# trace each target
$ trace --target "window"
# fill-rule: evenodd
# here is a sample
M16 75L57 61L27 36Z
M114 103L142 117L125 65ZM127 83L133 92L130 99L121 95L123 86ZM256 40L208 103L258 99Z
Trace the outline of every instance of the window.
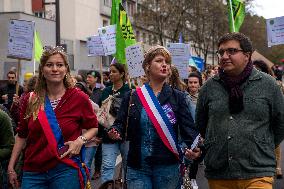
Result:
M103 20L103 27L108 26L109 25L107 20Z
M45 13L43 12L36 12L34 13L36 17L43 18L45 18Z
M127 12L129 16L133 17L135 13L135 3L133 2L128 1L127 4Z
M102 0L104 1L104 5L108 7L111 7L112 3L112 0Z
M109 68L110 64L112 60L112 56L110 55L108 56L102 56L102 66L105 68Z

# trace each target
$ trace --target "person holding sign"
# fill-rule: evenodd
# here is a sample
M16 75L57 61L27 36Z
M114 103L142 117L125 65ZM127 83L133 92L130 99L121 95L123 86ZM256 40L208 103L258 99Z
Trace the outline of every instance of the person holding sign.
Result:
M17 81L17 77L16 72L15 72L11 70L7 73L7 76L8 82L6 86L0 89L0 103L4 105L9 111L11 107L13 102L13 98L19 98L23 92L23 87L19 85Z
M142 66L149 81L134 91L129 92L124 96L117 118L108 133L110 138L117 140L124 138L129 141L129 149L127 161L127 172L126 176L128 189L159 189L157 188L170 189L177 188L180 184L180 177L179 164L182 160L185 151L186 156L192 159L199 157L201 153L199 148L194 145L191 147L192 143L198 140L199 133L194 125L189 109L186 103L186 95L182 92L174 89L167 84L166 81L170 74L171 60L171 56L168 50L161 46L154 46L146 53ZM182 150L178 144L179 132L187 147Z
M84 189L88 182L88 170L81 160L82 158L80 155L83 149L84 144L92 138L97 132L97 119L90 102L88 96L78 89L73 87L70 74L70 69L67 60L67 56L61 47L50 47L45 49L41 58L39 68L39 73L34 92L29 93L24 97L20 115L20 122L17 130L18 134L11 156L8 168L9 180L13 187L18 187L17 175L14 169L20 153L25 146L24 166L23 167L22 189L53 189L60 188L77 189L79 188ZM82 135L82 129L88 130Z

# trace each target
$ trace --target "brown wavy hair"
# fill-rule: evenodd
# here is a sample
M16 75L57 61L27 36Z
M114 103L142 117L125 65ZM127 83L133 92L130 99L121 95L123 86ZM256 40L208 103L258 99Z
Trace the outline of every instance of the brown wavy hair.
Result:
M65 66L67 67L67 72L65 76L63 81L64 85L67 89L73 87L70 71L70 69L67 56L62 47L57 47L51 48L53 47L48 47L46 48L45 48L40 60L39 69L38 67L39 74L36 83L34 91L35 95L34 94L32 98L29 98L29 100L26 113L26 118L28 118L32 115L34 120L37 118L40 108L44 106L46 93L47 93L47 87L46 80L43 75L43 68L47 62L48 59L52 56L58 54L63 58Z
M180 77L178 69L175 66L171 66L171 74L169 78L169 85L173 86L172 87L181 91L186 91L187 85L184 83Z

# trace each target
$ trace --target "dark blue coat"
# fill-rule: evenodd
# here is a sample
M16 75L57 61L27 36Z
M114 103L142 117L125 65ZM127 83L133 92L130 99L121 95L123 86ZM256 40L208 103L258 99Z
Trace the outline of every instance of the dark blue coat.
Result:
M123 99L117 118L112 127L119 131L122 137L125 138L126 123L127 121L128 107L130 107L129 112L129 117L127 131L127 135L126 140L130 141L129 146L129 150L127 162L129 167L137 168L141 166L141 131L140 120L142 107L143 107L135 90L132 95L131 101L129 104L130 96L130 91L126 93ZM194 124L188 105L186 95L182 92L171 88L169 85L165 84L163 87L158 99L161 105L169 103L171 106L176 117L177 121L175 125L173 125L176 136L182 140L189 148L192 143L198 132ZM177 163L178 161L176 157L171 153L163 143L160 139L156 144L159 150L153 153L157 161L152 163L163 164Z

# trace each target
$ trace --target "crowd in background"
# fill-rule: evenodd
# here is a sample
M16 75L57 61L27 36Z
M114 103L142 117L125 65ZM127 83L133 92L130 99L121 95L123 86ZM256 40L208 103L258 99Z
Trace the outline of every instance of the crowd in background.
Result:
M178 183L166 182L166 175L173 178L177 175L174 170L178 171L178 163L172 154L165 149L161 148L162 144L155 134L153 128L149 129L150 120L137 101L138 97L134 91L132 104L134 108L129 110L129 98L132 98L132 90L150 81L151 87L161 101L174 101L167 98L168 93L177 93L179 100L185 98L184 103L188 102L186 113L190 114L190 120L182 120L186 118L175 110L180 106L172 107L177 119L189 125L194 123L200 88L211 78L219 74L221 68L217 65L206 65L205 70L201 71L192 66L188 66L188 78L184 80L179 77L178 70L172 65L168 73L166 73L167 62L170 62L170 57L165 49L161 47L157 47L148 51L148 55L155 53L143 65L146 75L135 79L129 79L124 65L113 61L108 70L101 73L97 70L90 70L84 75L71 75L65 55L55 49L50 54L46 54L46 59L42 60L39 75L24 77L23 87L17 83L17 74L13 70L7 73L8 84L0 89L0 119L1 129L0 134L1 188L8 189L9 181L7 175L9 175L10 183L14 186L25 185L26 189L32 186L29 172L47 170L52 170L57 161L48 152L44 152L43 147L39 148L51 159L45 159L49 166L44 168L40 166L41 161L36 161L38 165L33 164L35 159L42 158L40 155L28 154L30 161L26 157L24 150L29 150L29 153L38 153L35 149L34 145L44 146L48 142L41 139L42 135L33 134L33 139L40 140L39 144L29 140L24 142L28 136L28 127L39 123L26 123L27 117L22 112L27 109L31 117L40 113L34 107L40 107L48 95L51 105L58 119L59 125L68 125L61 116L71 113L75 120L69 119L75 125L73 131L78 134L65 134L69 132L61 128L65 144L70 139L69 149L63 152L63 156L75 157L79 152L83 144L85 145L83 160L91 173L92 179L101 178L103 183L113 179L116 159L121 153L123 170L128 173L122 173L122 177L127 174L128 183L130 188L136 186L141 182L147 182L148 177L144 175L138 181L136 176L148 171L149 166L160 165L154 169L165 174L156 184L165 184L174 187ZM114 116L118 117L111 129L97 123L95 116L104 102L110 96L116 96L124 100L120 101L126 109L114 112ZM255 68L270 75L276 79L284 94L283 73L280 67L276 65L270 68L261 60L253 62ZM189 176L192 187L198 188L196 181L198 166L203 158L194 158L185 162L190 168ZM158 60L154 59L158 55L165 63L165 76L156 73L157 66L153 68ZM275 151L277 160L276 171L277 177L281 178L282 174L280 162L280 146ZM160 148L155 153L157 157L152 157L145 161L139 159L137 155L147 158L150 150L156 150ZM51 67L64 68L61 76L52 75ZM143 128L143 132L134 128L124 128L126 120L135 125ZM128 130L130 144L118 139L126 137L124 133ZM191 131L184 129L182 136L189 139ZM81 107L75 115L69 109ZM65 169L64 165L59 165L55 171ZM31 91L37 96L31 101ZM14 145L12 162L8 167ZM70 102L70 104L61 103L63 99ZM15 172L16 177L12 180L15 184L10 182ZM24 183L19 183L14 180L20 181L24 177ZM53 77L61 77L55 82ZM79 103L75 98L83 98ZM96 135L89 134L91 129ZM200 142L203 143L204 138L200 138ZM162 87L165 83L169 88ZM52 62L51 57L57 59ZM76 107L70 105L78 103ZM81 124L78 129L76 124ZM165 162L171 166L165 166ZM131 93L130 97L124 98ZM58 65L58 61L63 63ZM66 93L70 93L70 98ZM61 82L60 86L56 83ZM96 131L92 130L98 127ZM88 125L93 122L92 126ZM70 149L73 144L74 148Z

